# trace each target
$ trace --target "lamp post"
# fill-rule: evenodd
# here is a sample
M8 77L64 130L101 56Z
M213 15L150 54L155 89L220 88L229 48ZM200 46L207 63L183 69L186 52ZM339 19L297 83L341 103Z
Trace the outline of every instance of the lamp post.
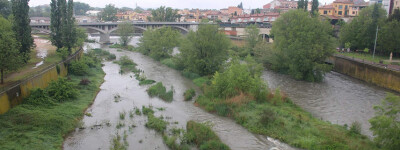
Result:
M373 59L374 59L376 47L377 40L378 32L379 28L378 30L378 26L377 24L376 34L374 48L373 55Z

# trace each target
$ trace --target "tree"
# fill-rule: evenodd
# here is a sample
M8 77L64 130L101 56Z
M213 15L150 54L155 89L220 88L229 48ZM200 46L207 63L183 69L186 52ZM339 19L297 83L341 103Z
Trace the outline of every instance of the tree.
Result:
M318 8L319 4L318 0L312 0L312 4L311 13L314 14L318 14Z
M89 4L84 3L80 2L75 2L73 3L74 7L74 11L75 15L86 15L86 12L91 8Z
M340 36L340 41L341 45L343 45L348 42L352 43L352 48L350 49L362 49L366 48L373 49L374 47L375 38L377 25L382 26L383 22L384 23L386 11L378 5L373 5L368 7L361 10L359 14L359 16L355 17L351 22L346 24L341 28L339 36Z
M236 7L243 9L243 5L242 2Z
M392 20L394 21L385 22L383 26L380 28L378 38L377 45L377 49L380 53L385 54L390 54L391 52L396 53L400 53L400 22L394 19Z
M10 4L9 0L0 0L0 16L2 16L6 18L7 17L11 14L11 2Z
M28 4L29 0L12 0L12 10L14 18L13 25L13 29L16 34L16 40L20 42L21 46L19 50L24 62L27 63L30 58L30 53L33 46L33 39L31 35L30 19L29 14L29 6Z
M76 34L77 40L75 44L75 47L79 47L83 46L84 43L88 36L86 33L86 30L83 28L76 28Z
M163 59L164 58L169 58L172 54L173 48L177 46L178 46L180 33L178 31L174 30L170 27L164 27L159 29L153 30L148 30L143 33L143 37L140 39L139 48L139 52L140 50L143 54L148 55L154 59L159 60Z
M317 18L310 17L308 12L305 12L301 10L292 10L279 17L274 23L271 32L274 37L274 48L276 52L270 61L272 69L281 72L286 73L299 80L304 80L313 82L322 80L325 72L330 71L331 67L323 62L327 57L333 54L334 45L333 47L334 40L331 34L332 30L328 22L321 21Z
M117 17L116 16L117 12L117 8L112 4L108 4L108 6L107 4L100 15L101 20L106 21L117 21Z
M177 10L175 10L170 7L160 6L162 7L157 8L156 10L152 10L152 14L151 21L160 22L175 22L178 17L177 12Z
M127 22L122 23L118 24L118 29L117 31L120 37L120 42L123 46L127 46L133 36L133 34L135 30L133 25Z
M304 5L304 11L308 11L308 0L305 0Z
M40 6L32 7L30 8L29 15L31 17L50 17L51 12L50 9L51 9L50 6L44 5L38 5Z
M298 9L304 9L304 0L299 0L298 3Z
M12 25L9 21L0 16L0 64L1 80L1 84L5 83L4 82L4 71L8 71L15 70L18 68L22 61L21 57L19 55L19 46L20 46L16 39L15 33L13 32Z
M375 117L372 118L368 121L372 124L370 129L372 130L375 137L374 140L375 141L385 149L396 150L400 147L400 116L399 118L400 110L400 97L393 94L389 93L379 106L374 106L376 113Z
M394 10L393 13L394 14L389 15L388 20L389 21L391 21L396 20L400 22L400 9L398 8Z
M75 19L73 16L73 0L68 0L68 6L67 4L66 14L64 18L62 18L63 24L63 45L68 48L68 51L70 55L72 52L72 46L73 48L77 40L76 33Z
M258 25L253 24L248 26L247 26L245 30L246 34L246 39L247 45L250 50L251 55L255 55L254 54L253 50L256 45L260 40L259 39L259 33L260 31L258 27L256 26Z
M62 8L65 7L66 7L65 0L51 0L50 7L51 5L51 22L50 27L51 33L50 35L52 44L58 48L56 49L59 49L63 47L63 19L65 15L65 13Z
M208 24L204 24L199 26L198 32L190 32L184 40L181 45L180 50L181 52L178 56L179 64L184 66L185 70L193 72L202 75L212 75L215 71L219 70L222 64L227 61L228 55L227 55L230 44L229 39L223 34L218 30L218 26Z

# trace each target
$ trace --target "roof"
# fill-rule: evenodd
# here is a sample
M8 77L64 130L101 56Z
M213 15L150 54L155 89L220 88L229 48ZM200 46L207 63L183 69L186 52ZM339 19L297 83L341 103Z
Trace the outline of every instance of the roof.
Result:
M353 4L355 3L351 0L336 0L332 3L342 3Z
M333 5L323 5L325 6L317 7L320 9L334 9Z

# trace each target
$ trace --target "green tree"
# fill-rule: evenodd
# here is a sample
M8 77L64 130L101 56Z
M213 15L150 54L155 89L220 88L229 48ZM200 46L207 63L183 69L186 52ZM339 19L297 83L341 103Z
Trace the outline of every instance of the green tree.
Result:
M246 38L247 46L250 50L251 55L254 55L253 50L256 45L260 40L259 37L259 33L260 31L257 25L253 24L248 26L245 29L246 34Z
M270 62L274 70L286 73L299 80L304 80L313 82L322 80L325 72L330 71L331 67L324 63L325 59L333 53L334 45L333 46L334 40L332 36L331 37L332 29L328 22L321 21L317 18L310 17L308 12L306 12L299 10L291 10L283 15L274 22L271 32L274 37L274 45L275 53Z
M158 60L169 57L173 54L172 53L174 47L178 46L180 33L178 31L174 30L170 27L164 27L159 29L153 30L150 29L144 32L139 44L139 49L143 54L148 55L154 59Z
M100 15L101 20L106 21L117 21L118 18L116 16L117 12L117 8L112 4L108 4L108 6L107 4Z
M308 0L305 0L304 3L304 10L307 11L308 11Z
M77 28L76 31L77 40L75 44L75 47L79 47L83 46L83 45L85 41L88 37L87 33L86 35L86 30L83 28Z
M396 53L400 53L400 22L394 19L392 20L394 21L385 22L383 26L380 28L378 37L377 46L377 50L382 54L390 54L391 52Z
M373 49L374 47L375 37L377 25L382 26L383 22L384 23L386 11L380 7L376 7L379 5L373 5L368 7L361 10L359 14L359 16L355 17L351 22L346 24L341 28L340 33L340 41L341 45L343 45L349 41L352 45L352 49L362 49L366 48Z
M152 14L151 21L160 22L175 22L178 17L177 12L177 10L175 10L170 7L160 6L162 7L157 8L156 10L152 10Z
M212 75L215 71L219 70L221 66L227 59L227 55L230 42L228 38L218 30L218 26L209 24L199 25L199 28L197 32L190 32L187 36L182 42L180 49L181 53L178 55L179 63L183 65L186 70L202 75Z
M318 16L318 8L319 4L318 0L312 0L312 4L311 13L315 15L316 13Z
M389 21L391 21L396 20L400 22L400 9L398 8L394 10L393 13L394 14L389 15L388 20Z
M10 4L9 0L0 0L0 15L6 18L7 17L11 14L11 2Z
M33 47L33 39L31 35L30 19L29 14L29 6L28 4L29 0L12 0L12 10L14 18L13 23L13 29L16 34L16 38L18 42L19 41L21 46L19 50L24 62L26 63L29 61L30 57L31 48Z
M375 117L372 118L368 121L372 124L370 129L372 130L375 137L374 140L385 149L396 150L400 147L400 116L399 118L400 110L400 97L393 94L389 93L379 106L374 106L376 113Z
M122 23L118 24L118 29L117 31L120 37L120 42L123 46L127 46L131 39L132 39L133 35L133 34L135 30L133 25L127 22Z
M304 0L298 0L298 9L304 9Z
M84 3L80 2L75 2L73 3L74 7L74 11L75 15L86 15L86 12L91 8L89 4Z
M9 21L0 16L0 64L1 80L1 84L5 83L4 82L4 71L9 71L16 70L20 65L22 61L21 57L19 55L19 44L16 40L16 37L14 31L13 33L12 25Z
M68 49L69 54L73 53L72 52L72 47L74 47L77 40L76 29L77 31L75 24L75 19L73 16L73 0L68 0L67 8L65 17L63 19L62 17L63 25L63 46L67 47Z
M50 35L52 44L57 47L58 50L64 46L63 39L63 19L65 15L66 11L63 11L66 6L65 1L66 0L51 0L50 7L51 5L51 22L50 27L51 33Z
M236 7L243 9L243 5L242 2Z

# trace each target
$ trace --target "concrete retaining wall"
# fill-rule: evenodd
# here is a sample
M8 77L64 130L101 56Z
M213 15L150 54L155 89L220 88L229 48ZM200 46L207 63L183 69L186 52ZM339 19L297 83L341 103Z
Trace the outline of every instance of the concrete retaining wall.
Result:
M350 59L350 58L338 56L332 56L326 61L334 64L334 71L347 75L351 76L358 79L365 81L369 83L395 91L400 92L400 72L398 71L386 69L380 66L365 63Z
M68 72L67 64L72 60L79 59L83 52L82 48L75 53L66 60L57 64L52 65L40 71L33 76L29 77L24 80L17 83L4 88L4 90L0 92L0 115L5 113L12 108L22 103L23 99L29 96L32 89L38 88L42 88L42 89L46 88L51 81L56 80L60 77L64 77L67 76ZM57 65L59 68L59 72L57 72Z

